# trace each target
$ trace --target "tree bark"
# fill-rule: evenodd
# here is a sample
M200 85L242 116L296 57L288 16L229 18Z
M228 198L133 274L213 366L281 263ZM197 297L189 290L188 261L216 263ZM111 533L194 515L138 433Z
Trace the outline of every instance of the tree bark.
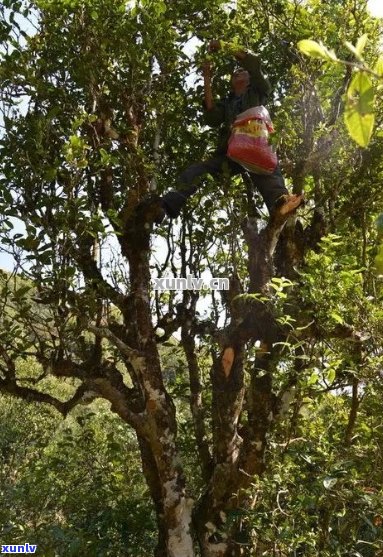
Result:
M159 529L157 552L158 556L166 555L170 557L194 557L193 542L191 528L191 517L193 502L186 492L184 475L176 444L177 428L175 408L172 400L166 391L162 375L160 360L153 327L149 296L150 280L149 257L149 242L150 234L145 222L132 218L125 225L125 234L121 241L122 251L129 261L131 290L129 306L124 316L126 325L134 348L142 354L142 358L137 358L134 367L134 382L142 394L144 408L145 426L142 431L137 432L142 457L144 474L154 501Z

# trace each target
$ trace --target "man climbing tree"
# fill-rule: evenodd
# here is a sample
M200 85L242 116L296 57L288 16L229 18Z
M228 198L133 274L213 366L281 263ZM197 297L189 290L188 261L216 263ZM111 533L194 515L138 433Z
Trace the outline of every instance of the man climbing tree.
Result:
M341 117L350 66L325 67L293 56L276 38L284 36L294 44L302 37L318 37L331 47L360 33L371 33L377 46L366 50L366 61L376 63L381 32L367 18L365 6L329 6L316 2L240 2L229 13L228 2L186 2L99 0L4 2L0 12L1 73L0 78L0 249L15 256L15 271L0 277L0 391L6 407L11 397L54 408L66 418L50 451L43 445L51 434L46 425L46 408L35 422L16 407L16 418L25 435L12 425L0 440L0 489L8 497L0 512L1 543L40 543L42 554L97 555L152 555L159 557L234 557L295 554L305 542L305 556L361 553L362 525L381 519L381 444L379 414L382 396L382 358L381 289L371 270L376 248L375 220L382 207L381 138L377 137L369 151L361 152L350 142ZM182 79L193 63L184 51L189 40L218 34L227 37L240 35L273 65L274 82L279 84L278 129L284 129L279 151L296 191L307 190L312 204L301 222L277 211L265 227L251 210L237 216L226 199L208 199L166 239L167 251L157 256L146 217L162 209L171 192L197 186L193 183L168 186L169 176L182 176L182 169L201 158L209 139L198 131L200 91L185 92ZM206 107L207 118L223 107L220 121L228 134L236 114L245 109L251 93L255 105L266 101L271 88L255 84L247 54L239 55L246 87L234 90L226 100ZM205 289L153 292L153 268L160 275L229 277L231 289L223 294ZM154 175L165 200L136 210L149 191ZM107 428L100 433L90 422L111 415L111 429L122 434L117 448ZM278 195L288 195L278 174L252 178L281 186ZM22 469L15 467L13 453L21 458ZM270 211L275 205L261 190ZM85 500L83 486L90 485L90 496ZM76 460L63 461L63 450ZM93 439L99 450L87 451ZM27 482L20 484L21 472L27 474ZM131 467L129 454L140 463ZM258 59L255 75L262 76ZM235 195L235 183L226 188Z
M214 103L211 81L211 66L209 61L205 62L203 68L205 121L210 126L220 126L218 145L213 157L201 162L194 163L181 173L177 180L179 189L167 193L163 198L151 197L139 204L139 209L150 208L145 218L160 224L166 215L175 219L180 213L188 198L194 194L200 186L203 177L207 174L217 177L226 173L230 175L243 174L245 170L242 166L227 156L228 144L233 123L238 115L251 108L266 104L271 92L269 80L262 74L260 57L237 48L231 48L231 52L242 66L237 68L231 76L231 92L222 100ZM272 174L261 174L250 172L250 176L254 187L259 191L271 215L278 211L282 216L292 212L302 204L303 195L290 195L285 185L278 165ZM208 48L209 52L215 52L221 49L223 43L219 40L212 40Z

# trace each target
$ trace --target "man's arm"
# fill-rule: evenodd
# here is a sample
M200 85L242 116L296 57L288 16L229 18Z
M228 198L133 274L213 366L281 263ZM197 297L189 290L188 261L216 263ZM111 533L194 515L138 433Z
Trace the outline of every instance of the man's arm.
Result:
M203 66L204 88L204 95L205 117L206 124L210 126L217 126L223 123L225 115L224 110L224 105L221 103L214 103L212 94L211 77L211 66L209 61L206 61Z
M255 87L261 94L268 96L271 92L271 86L269 80L263 75L261 67L261 60L259 56L253 54L247 53L245 50L236 52L234 55L241 64L243 68L249 72L250 76L250 81L251 85Z
M219 40L212 40L209 45L209 51L212 52L219 50L224 47L229 47L228 50L238 61L244 69L248 71L250 75L250 83L263 95L268 96L271 92L271 86L269 80L263 75L261 67L261 60L259 56L249 53L243 49L237 49L229 44Z

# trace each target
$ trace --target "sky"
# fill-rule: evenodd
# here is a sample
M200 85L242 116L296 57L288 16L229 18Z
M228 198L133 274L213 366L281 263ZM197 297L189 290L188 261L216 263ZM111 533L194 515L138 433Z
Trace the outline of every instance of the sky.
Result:
M368 0L368 9L370 13L373 17L383 17L383 0Z

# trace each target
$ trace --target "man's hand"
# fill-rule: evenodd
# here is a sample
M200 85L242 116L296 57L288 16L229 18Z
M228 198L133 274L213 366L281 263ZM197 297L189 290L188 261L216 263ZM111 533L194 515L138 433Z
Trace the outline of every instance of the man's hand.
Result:
M221 49L221 41L219 40L211 40L208 47L208 52L215 52Z
M222 49L225 53L233 55L239 61L245 58L247 53L245 49L239 45L235 43L226 42L221 40L211 40L208 46L208 52L212 53Z

